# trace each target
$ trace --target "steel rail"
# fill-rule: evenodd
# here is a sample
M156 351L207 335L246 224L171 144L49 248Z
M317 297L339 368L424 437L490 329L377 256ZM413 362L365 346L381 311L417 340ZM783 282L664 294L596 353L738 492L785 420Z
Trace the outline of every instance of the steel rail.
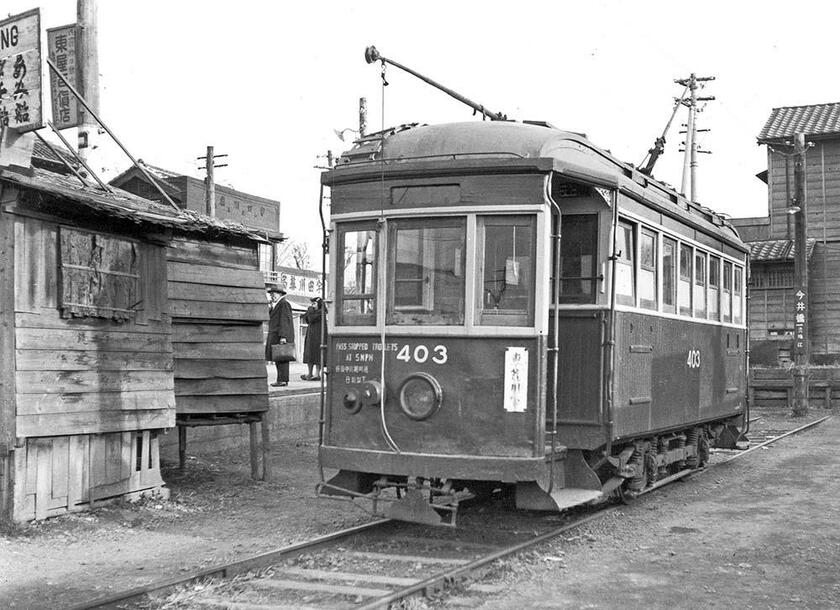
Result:
M207 578L225 578L270 566L287 557L329 545L338 540L369 531L394 521L389 519L384 519L351 528L233 562L204 569L178 578L150 584L88 602L72 606L68 610L87 610L112 606L151 594L155 594ZM448 583L464 579L469 575L500 559L517 553L557 537L578 527L596 521L626 506L617 505L602 509L595 513L506 548L500 549L480 558L452 569L446 570L358 607L362 610L386 607L390 604L426 591L445 588ZM659 481L655 488L679 479L685 479L700 475L777 441L816 426L828 420L832 416L826 416L780 435L719 462L698 470L681 472ZM654 490L650 488L641 493Z
M381 519L374 522L328 534L305 542L299 543L225 564L219 565L194 572L185 576L146 585L112 595L69 607L68 610L85 610L107 607L153 593L160 593L168 589L198 581L205 578L218 577L226 578L272 565L282 558L321 547L339 540L391 523L391 519Z

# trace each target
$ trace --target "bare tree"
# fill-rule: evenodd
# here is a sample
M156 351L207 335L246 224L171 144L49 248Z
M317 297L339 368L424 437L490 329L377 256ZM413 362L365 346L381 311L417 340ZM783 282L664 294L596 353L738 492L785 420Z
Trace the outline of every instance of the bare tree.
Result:
M289 267L293 266L299 269L309 269L311 260L307 244L293 240L287 240L281 244L277 251L277 265Z

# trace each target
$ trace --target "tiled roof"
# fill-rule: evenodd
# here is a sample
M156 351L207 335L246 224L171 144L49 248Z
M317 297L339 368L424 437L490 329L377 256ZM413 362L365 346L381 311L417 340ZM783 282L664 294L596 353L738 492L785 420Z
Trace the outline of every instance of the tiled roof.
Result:
M840 134L840 103L828 103L815 105L774 108L764 127L758 137L759 142L792 137L796 133L800 132L810 136Z
M780 262L793 261L795 257L795 243L791 240L769 240L765 241L749 242L751 262ZM816 239L806 239L806 253L808 260L812 256L816 243Z

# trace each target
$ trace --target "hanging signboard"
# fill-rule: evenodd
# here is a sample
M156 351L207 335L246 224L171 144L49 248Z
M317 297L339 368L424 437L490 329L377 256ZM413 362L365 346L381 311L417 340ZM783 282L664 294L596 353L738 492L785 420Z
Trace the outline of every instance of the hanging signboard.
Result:
M23 132L39 129L43 126L40 39L40 12L38 8L0 21L0 127L7 127Z
M56 66L61 74L73 88L78 88L78 80L76 47L78 39L76 25L72 24L47 30L48 54L50 59ZM78 102L69 87L50 69L50 85L52 108L52 121L57 129L64 129L80 125Z
M805 287L800 287L795 294L794 329L795 348L794 352L797 356L801 356L807 353L808 349L807 340L808 342L807 295Z

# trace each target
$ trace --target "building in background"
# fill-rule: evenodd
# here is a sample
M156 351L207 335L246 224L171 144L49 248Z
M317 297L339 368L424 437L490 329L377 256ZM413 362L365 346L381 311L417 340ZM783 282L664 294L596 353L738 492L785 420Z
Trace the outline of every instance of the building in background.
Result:
M774 108L759 135L758 143L767 147L768 169L757 176L768 184L768 217L732 219L742 238L751 245L750 315L751 359L753 364L771 366L788 363L792 358L795 305L794 270L794 217L791 203L794 196L794 160L792 144L794 133L804 133L808 147L805 162L805 191L807 222L807 248L809 279L809 333L812 364L833 364L840 361L840 224L840 103Z
M259 250L259 259L260 269L267 274L276 271L276 245L285 239L280 232L280 220L281 202L242 192L216 183L215 188L215 202L216 216L224 220L239 223L251 230L264 231L270 243L261 244ZM202 213L206 210L206 191L205 182L201 179L180 174L143 163L144 167L159 183L169 196L182 208ZM110 184L150 200L159 201L163 199L160 193L136 167L132 167L111 180Z

